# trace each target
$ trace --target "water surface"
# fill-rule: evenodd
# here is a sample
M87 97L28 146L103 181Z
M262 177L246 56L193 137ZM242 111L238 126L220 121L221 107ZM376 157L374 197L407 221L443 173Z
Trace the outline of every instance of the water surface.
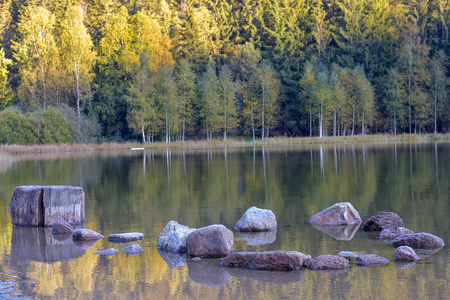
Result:
M311 215L337 202L350 201L364 220L380 211L394 211L402 217L406 227L416 232L429 232L442 237L448 246L450 239L450 143L433 144L417 144L257 147L186 150L136 151L90 153L73 153L58 155L36 155L10 165L3 164L0 170L0 298L76 298L217 299L290 299L294 298L335 299L414 299L418 298L443 299L450 297L450 252L447 246L433 255L425 257L412 266L397 266L394 262L380 267L362 268L353 264L346 272L317 272L306 270L291 272L263 272L218 267L218 259L204 259L196 263L182 255L160 252L155 247L158 234L171 219L195 228L220 223L231 229L249 206L271 209L277 217L278 229L265 235L251 236L235 232L234 251L293 250L312 255L335 254L343 250L378 254L392 260L395 248L356 228L345 228L326 232L309 224ZM136 257L125 253L110 257L93 255L95 251L114 247L121 250L124 246L109 243L106 238L90 244L75 244L71 239L55 238L48 229L13 227L8 207L15 186L33 184L82 186L86 194L86 227L106 235L134 231L145 233L145 239L139 242L145 251Z

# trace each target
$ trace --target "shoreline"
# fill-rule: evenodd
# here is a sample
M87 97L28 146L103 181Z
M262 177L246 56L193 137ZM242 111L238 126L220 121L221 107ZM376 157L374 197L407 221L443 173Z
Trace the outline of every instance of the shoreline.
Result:
M223 147L228 146L232 147L288 145L309 145L332 144L357 144L361 143L378 144L401 143L418 143L441 142L450 141L450 133L445 134L411 134L393 135L389 134L371 135L362 135L331 137L273 137L255 141L236 138L231 138L225 141L221 139L214 139L210 141L202 140L196 141L190 140L182 142L178 141L170 143L160 142L155 142L151 144L144 144L135 142L119 143L83 144L63 144L41 145L0 145L0 161L6 157L22 154L39 153L85 152L86 151L99 151L128 150L133 148L156 149L164 149L168 148L175 149L191 149L200 148Z

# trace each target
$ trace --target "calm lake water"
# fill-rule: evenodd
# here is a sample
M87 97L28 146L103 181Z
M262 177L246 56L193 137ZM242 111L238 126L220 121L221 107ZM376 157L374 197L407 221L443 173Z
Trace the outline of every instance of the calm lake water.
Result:
M140 151L35 155L12 164L0 163L0 298L29 298L192 299L448 299L450 295L450 143L426 144L311 146L296 146L186 150ZM350 201L364 220L380 211L394 211L402 217L406 227L416 232L430 232L442 238L447 245L435 254L422 259L412 266L397 266L394 262L378 267L357 267L353 262L348 271L331 273L306 270L291 272L264 272L218 267L218 259L204 259L197 262L177 254L159 253L156 247L157 237L168 221L175 220L184 225L197 228L213 224L222 224L231 229L249 206L271 209L277 217L278 229L263 236L241 235L233 229L235 238L234 251L296 250L308 255L336 254L343 250L378 254L392 260L395 248L356 228L348 228L328 233L312 227L309 222L311 216L335 203ZM134 231L145 233L145 240L138 242L145 250L135 257L124 252L112 257L98 256L92 252L113 247L121 250L125 246L110 244L105 237L94 244L76 244L71 240L56 240L48 229L15 227L11 225L9 205L13 190L17 185L80 185L86 193L86 227L106 235Z

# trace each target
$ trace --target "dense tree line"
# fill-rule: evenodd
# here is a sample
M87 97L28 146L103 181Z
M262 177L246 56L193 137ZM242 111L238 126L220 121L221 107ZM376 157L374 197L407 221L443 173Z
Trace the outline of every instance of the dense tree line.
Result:
M447 56L450 50L448 27L450 23L450 0L411 0L405 1L383 0L240 0L174 0L134 1L94 0L90 1L0 0L0 110L10 107L27 118L38 110L67 105L77 113L78 133L85 132L90 140L98 131L81 130L81 126L97 121L101 127L101 136L119 139L138 138L144 142L163 141L234 136L267 137L271 135L304 136L350 135L355 134L448 132L450 128L450 101L447 93L448 85ZM80 135L74 141L84 140Z

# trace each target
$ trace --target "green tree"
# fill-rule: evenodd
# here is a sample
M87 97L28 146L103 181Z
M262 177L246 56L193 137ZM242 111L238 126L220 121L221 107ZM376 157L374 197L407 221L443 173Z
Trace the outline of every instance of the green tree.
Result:
M220 125L219 116L219 83L214 69L208 64L206 71L203 76L200 82L200 93L199 114L201 118L203 126L206 132L207 139L209 142L212 138L213 133L217 131Z
M385 85L386 89L385 105L389 113L392 120L392 132L396 135L399 127L399 123L403 123L404 118L405 114L404 104L404 100L406 97L406 92L405 92L403 79L399 73L395 69L391 69L388 74Z
M35 127L29 119L16 109L8 108L0 112L0 144L13 144L30 145L36 143L36 139L34 133Z
M166 143L171 143L171 134L177 132L179 123L179 104L177 94L177 89L173 74L169 67L163 66L161 70L156 73L155 86L154 90L155 96L155 100L160 110L159 116L164 122L164 129L163 131Z
M431 79L430 86L432 90L433 100L434 122L434 133L436 134L438 130L438 121L446 111L449 109L445 107L447 96L448 80L446 76L446 70L447 60L444 52L442 51L438 51L431 61L430 68L431 75Z
M237 84L233 80L231 71L227 66L222 66L220 70L219 79L218 77L219 89L218 93L219 95L219 113L221 121L221 127L223 130L224 140L228 139L227 138L227 132L229 132L235 127L237 123L236 116L237 112L236 111L235 100L237 89Z
M195 75L192 69L191 63L186 59L182 59L177 67L176 76L176 81L179 97L181 101L181 111L182 133L182 141L185 141L186 132L189 127L193 125L194 121L193 119L194 113L194 109L193 105L196 98L195 89Z
M8 70L8 66L12 64L12 60L6 58L5 55L3 48L0 48L0 110L6 107L7 104L12 100L13 94L11 89L9 86Z
M98 87L91 105L90 111L96 115L102 124L104 135L115 135L119 137L128 131L128 127L126 119L127 113L127 102L125 96L128 89L131 76L132 69L136 62L136 56L131 46L132 39L131 38L130 25L128 22L129 16L125 7L121 6L118 10L108 15L102 30L102 38L100 41L99 53L95 81Z
M280 81L277 73L273 68L267 61L263 61L258 67L256 71L256 76L258 84L259 90L259 96L260 100L259 102L261 114L261 118L262 130L261 137L264 141L265 136L269 137L270 126L273 122L278 106L279 93L280 87Z
M430 117L430 100L427 94L427 86L430 80L430 75L427 66L429 62L428 54L429 50L428 46L423 42L416 27L410 26L403 32L401 41L398 50L396 66L403 79L407 93L408 109L408 125L410 135L413 131L413 125L416 134L418 127Z
M133 129L136 134L141 134L142 138L142 143L146 143L146 137L145 132L146 128L150 128L152 122L155 118L155 109L154 100L151 93L153 86L153 79L150 67L150 62L149 55L144 51L140 56L139 62L136 67L136 71L134 73L133 79L128 90L127 100L130 107L130 111L127 117L129 126Z

